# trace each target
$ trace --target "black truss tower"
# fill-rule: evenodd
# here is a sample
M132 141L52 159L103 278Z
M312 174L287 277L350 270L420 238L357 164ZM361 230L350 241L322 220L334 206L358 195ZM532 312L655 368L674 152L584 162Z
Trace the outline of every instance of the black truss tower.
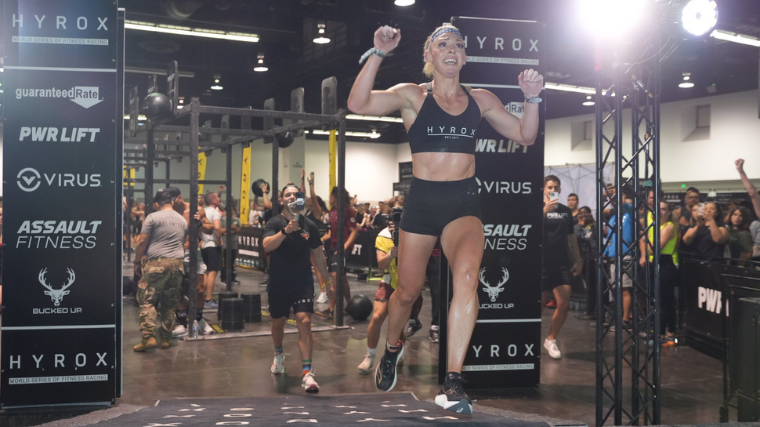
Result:
M647 40L648 45L640 50L634 62L626 63L620 60L623 55L613 49L610 53L597 46L596 121L597 189L597 215L599 219L597 273L597 326L596 425L660 425L660 288L658 275L660 250L659 233L660 226L659 127L660 64L663 55L656 30ZM632 280L630 309L632 316L630 329L623 327L623 278ZM633 242L625 241L622 218L627 211L633 227ZM614 256L604 257L606 238L605 228L615 235ZM604 169L610 166L614 169L614 182L604 182ZM630 133L624 131L624 110L631 110ZM624 192L634 199L631 208L624 207ZM644 267L640 266L642 251L648 247L652 258L645 256ZM647 203L647 193L654 189L653 209ZM610 263L618 267L610 275Z

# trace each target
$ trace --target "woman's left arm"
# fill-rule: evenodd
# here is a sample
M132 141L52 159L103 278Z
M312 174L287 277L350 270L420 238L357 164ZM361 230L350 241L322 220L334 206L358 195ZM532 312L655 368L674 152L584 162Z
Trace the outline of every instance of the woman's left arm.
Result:
M522 72L518 77L518 83L526 99L522 118L517 117L507 111L499 98L489 91L480 89L470 92L483 109L483 116L497 132L521 145L533 145L538 134L539 114L538 103L527 102L531 99L537 99L543 87L543 77L532 69Z

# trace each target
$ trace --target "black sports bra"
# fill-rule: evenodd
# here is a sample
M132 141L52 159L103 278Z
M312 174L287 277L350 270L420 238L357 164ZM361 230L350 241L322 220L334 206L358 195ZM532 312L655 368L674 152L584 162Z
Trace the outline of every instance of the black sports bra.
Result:
M445 152L475 154L475 134L481 118L481 110L466 88L462 86L468 98L468 106L462 114L454 116L444 111L435 100L432 91L432 83L427 83L427 96L417 116L415 121L407 132L412 154L422 152Z

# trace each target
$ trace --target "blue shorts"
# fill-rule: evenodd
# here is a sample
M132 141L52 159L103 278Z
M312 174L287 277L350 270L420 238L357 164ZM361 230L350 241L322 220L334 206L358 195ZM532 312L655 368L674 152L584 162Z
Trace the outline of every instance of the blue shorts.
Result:
M472 216L482 220L481 206L478 195L478 187L475 177L457 181L431 181L423 180L413 177L406 195L400 227L403 231L411 233L436 236L440 236L445 226L449 223L461 217Z

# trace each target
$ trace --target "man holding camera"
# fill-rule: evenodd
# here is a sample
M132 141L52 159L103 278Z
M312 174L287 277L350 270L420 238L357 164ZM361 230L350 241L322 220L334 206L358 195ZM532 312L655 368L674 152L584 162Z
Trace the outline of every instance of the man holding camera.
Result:
M561 359L561 353L556 343L556 337L566 318L570 301L572 276L578 276L582 269L582 260L574 232L572 212L567 206L560 204L558 200L561 189L561 182L559 178L553 175L547 175L544 180L544 204L543 215L544 219L543 238L543 261L542 276L543 306L552 293L556 299L557 307L552 318L550 333L544 343L544 347L552 359Z
M284 206L280 214L268 221L265 228L263 244L264 248L270 255L269 273L270 283L268 287L269 307L272 319L272 334L275 350L274 360L270 370L274 374L281 374L285 372L284 361L285 356L283 345L284 328L292 307L299 333L299 348L302 360L302 387L309 393L317 393L319 389L312 370L312 355L313 341L311 329L311 315L314 311L314 286L311 265L312 256L318 270L324 277L328 277L318 228L312 221L296 212L304 208L303 194L299 195L299 189L293 184L289 184L282 190Z

